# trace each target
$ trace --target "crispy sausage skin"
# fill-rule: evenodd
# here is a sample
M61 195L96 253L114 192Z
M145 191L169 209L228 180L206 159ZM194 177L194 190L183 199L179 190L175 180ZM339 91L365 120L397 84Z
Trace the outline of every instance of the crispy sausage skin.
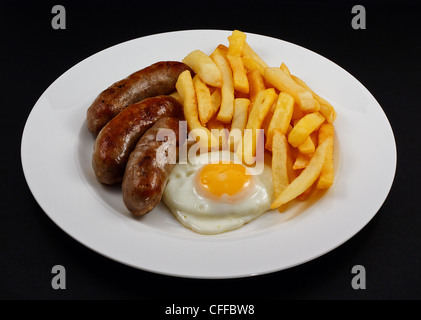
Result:
M146 98L161 95L167 95L171 93L175 90L175 85L179 75L186 70L193 72L188 66L181 62L173 61L160 61L132 74L125 78L115 83L99 94L87 111L87 123L89 131L96 136L105 125L107 123L120 112L127 107Z
M101 183L108 184L114 184L122 181L126 165L130 155L142 135L160 119L164 117L173 117L179 119L183 119L183 109L181 104L175 99L169 96L158 96L145 99L126 108L104 126L98 135L95 142L92 159L92 165L97 178Z
M161 119L142 136L129 158L124 175L122 186L123 200L128 210L133 214L137 216L141 216L153 210L161 200L169 175L175 166L177 153L176 148L179 132L179 120L171 117L167 117ZM157 139L157 134L162 129L168 129L175 134L163 138Z

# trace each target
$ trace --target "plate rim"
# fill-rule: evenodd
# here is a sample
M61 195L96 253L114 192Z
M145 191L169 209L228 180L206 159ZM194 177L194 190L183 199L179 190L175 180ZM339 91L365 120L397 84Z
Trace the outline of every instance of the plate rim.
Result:
M251 273L246 273L228 276L227 275L221 276L217 275L213 276L201 276L160 271L132 264L118 259L98 250L91 245L83 242L77 237L64 228L45 207L45 204L37 197L36 192L28 179L29 174L25 165L25 153L24 146L28 128L28 123L38 105L43 97L54 85L59 79L63 77L75 67L91 58L115 47L128 44L145 38L158 37L164 35L180 33L203 32L223 32L227 33L232 31L227 30L209 29L195 29L191 30L186 30L172 31L148 35L132 39L112 45L89 56L74 65L63 73L45 89L32 108L26 120L22 134L21 141L21 164L25 179L30 190L35 200L44 212L58 227L72 238L91 250L114 261L142 270L159 274L170 276L189 278L212 279L217 279L240 278L271 273L291 268L296 266L318 258L335 249L348 241L357 234L374 218L385 202L389 195L396 176L397 162L397 152L396 141L391 124L385 112L372 93L357 79L350 73L339 65L314 51L308 49L297 44L280 39L260 34L245 32L247 34L259 37L263 37L283 42L296 47L301 50L305 50L312 54L314 54L332 64L337 68L340 68L342 72L346 72L355 81L372 97L379 107L377 111L381 111L388 124L393 142L394 160L393 172L391 175L391 183L382 202L378 204L378 208L374 212L357 231L330 248L326 248L323 252L316 256L309 257L306 261L300 261L278 269L272 269L261 272Z

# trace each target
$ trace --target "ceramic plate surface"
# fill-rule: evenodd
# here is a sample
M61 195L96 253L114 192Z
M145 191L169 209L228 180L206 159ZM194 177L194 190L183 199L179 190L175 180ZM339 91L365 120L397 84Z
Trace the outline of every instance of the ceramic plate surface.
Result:
M268 212L238 230L213 236L201 235L183 227L162 203L152 212L141 218L133 218L125 209L119 187L106 187L97 182L91 166L91 158L94 139L86 128L86 111L97 95L108 86L134 72L160 60L181 60L190 52L198 48L209 55L219 43L228 44L227 37L232 31L212 30L193 30L165 33L139 38L113 46L82 61L60 76L41 96L31 111L23 133L21 151L23 170L30 189L42 209L58 226L76 240L93 250L111 259L140 269L167 275L197 278L224 278L243 277L274 272L304 263L331 251L358 233L377 213L387 196L393 181L396 165L396 148L392 129L380 105L362 84L342 68L322 56L296 45L278 39L247 33L247 42L269 66L279 66L284 61L292 72L304 80L311 88L335 107L338 115L335 124L335 183L323 196L291 204L285 213Z

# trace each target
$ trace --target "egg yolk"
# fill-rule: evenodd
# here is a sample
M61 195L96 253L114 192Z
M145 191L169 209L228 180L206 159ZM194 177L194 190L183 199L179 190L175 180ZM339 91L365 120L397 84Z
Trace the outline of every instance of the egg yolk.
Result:
M246 168L240 164L231 163L225 164L208 164L202 168L198 174L199 184L202 190L206 193L216 197L220 197L225 194L229 196L234 196L247 188L250 184L251 176L246 174Z

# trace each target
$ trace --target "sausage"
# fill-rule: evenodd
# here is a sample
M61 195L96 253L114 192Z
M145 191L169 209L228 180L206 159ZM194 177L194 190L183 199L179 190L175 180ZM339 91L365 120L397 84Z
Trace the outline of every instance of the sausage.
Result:
M169 176L175 165L177 156L176 146L178 142L179 128L179 122L176 118L167 117L161 119L142 136L129 158L123 178L122 187L123 200L128 210L133 214L137 216L143 215L151 211L157 206L161 199ZM157 141L157 134L162 129L169 129L175 134L162 139L164 141Z
M103 127L95 140L92 158L92 165L97 178L101 183L108 184L114 184L122 181L126 165L129 157L141 136L161 118L170 116L179 119L183 119L183 107L175 98L168 96L158 96L145 99L128 107L121 112Z
M161 95L167 95L175 91L175 85L179 75L185 70L189 70L193 73L192 69L182 62L172 61L160 61L132 74L125 78L115 83L99 94L87 111L87 125L90 132L97 135L102 128L107 123L120 112L127 107L146 98Z

